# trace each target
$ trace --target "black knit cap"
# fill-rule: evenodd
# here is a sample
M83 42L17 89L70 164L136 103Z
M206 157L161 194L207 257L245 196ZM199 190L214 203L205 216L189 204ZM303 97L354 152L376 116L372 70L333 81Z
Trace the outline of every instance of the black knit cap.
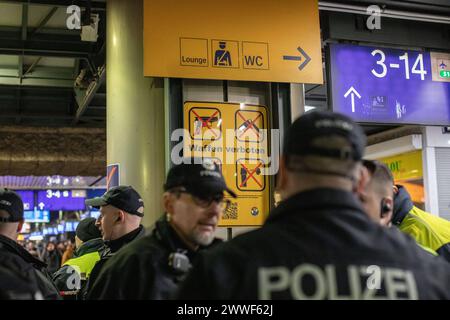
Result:
M92 239L101 238L102 236L100 231L95 225L96 219L94 218L86 218L82 220L81 220L78 225L76 229L76 236L81 240L84 242L88 241Z

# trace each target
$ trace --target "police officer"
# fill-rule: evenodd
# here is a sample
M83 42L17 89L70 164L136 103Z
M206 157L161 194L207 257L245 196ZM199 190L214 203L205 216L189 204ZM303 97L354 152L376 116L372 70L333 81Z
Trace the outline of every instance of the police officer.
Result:
M100 259L100 250L104 245L101 233L97 227L95 218L86 218L79 223L76 229L75 244L76 242L76 250L73 257L64 263L62 267L53 275L53 280L55 284L60 291L60 294L66 299L74 299L81 288L82 284L86 283L94 266Z
M363 165L368 171L370 179L369 182L359 195L362 204L365 211L374 222L378 223L382 226L388 227L392 227L392 222L394 207L394 179L388 167L383 163L376 160L363 160ZM439 254L427 246L430 242L425 241L421 241L416 244L433 256L435 256ZM432 235L430 236L422 237L422 239L434 239L434 232L430 230L427 234ZM419 221L419 225L410 229L413 233L417 230L420 230L420 225L427 226ZM428 229L426 226L424 230ZM399 232L395 227L393 230L397 230ZM405 225L410 225L409 223Z
M390 226L394 208L393 176L389 169L381 162L374 160L363 160L363 165L367 170L369 174L369 181L364 189L359 194L360 199L366 212L373 221L387 227Z
M185 163L175 166L169 171L164 188L163 202L165 213L156 223L151 234L131 244L113 258L106 264L90 292L89 298L94 299L170 299L184 277L198 251L212 246L219 242L214 235L219 219L225 207L224 192L227 191L232 197L236 195L227 187L218 166L205 158L202 164L192 163L195 159L185 159Z
M10 279L11 283L0 281L0 289L4 295L8 295L13 298L15 297L19 298L21 292L24 293L24 297L32 295L32 299L40 298L51 300L60 298L58 291L53 283L49 274L46 269L46 264L35 258L16 242L17 236L23 225L23 203L19 195L13 191L8 189L0 189L0 268L3 269L2 276ZM11 286L16 282L17 286L17 291L11 291ZM29 284L24 286L30 288L24 292L22 291L24 281ZM21 284L14 280L14 274L22 280ZM8 271L12 273L8 277Z
M365 136L361 128L348 117L334 113L317 111L306 114L296 120L286 132L278 177L278 188L283 200L271 213L262 228L239 236L207 252L200 254L192 270L181 287L178 298L185 299L438 299L449 298L450 275L447 264L431 258L414 244L413 240L400 233L394 233L372 222L361 206L356 194L367 182L367 172L361 169L361 161L365 146Z
M81 288L80 297L85 300L87 295L105 263L123 247L133 241L137 240L145 235L145 228L140 224L144 213L144 203L138 192L130 186L120 186L109 189L103 196L85 200L87 205L95 207L100 207L100 214L96 224L100 229L104 242L104 246L100 250L100 259L95 265L85 286Z

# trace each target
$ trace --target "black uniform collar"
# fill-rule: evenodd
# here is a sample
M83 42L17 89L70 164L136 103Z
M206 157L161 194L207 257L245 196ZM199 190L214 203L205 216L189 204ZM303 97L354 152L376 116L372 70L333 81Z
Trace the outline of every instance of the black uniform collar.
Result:
M82 243L80 247L76 249L74 253L74 257L79 257L88 253L94 252L100 250L104 244L104 241L100 238L95 238L97 239L92 239Z
M27 262L32 264L39 268L46 268L47 266L45 263L34 257L25 249L16 242L9 238L2 235L0 235L0 248L3 248L12 253L16 254L21 257L21 258Z
M278 207L274 209L267 219L268 223L278 219L290 213L299 214L299 210L303 216L310 212L322 209L330 210L331 209L344 209L358 211L364 214L364 210L362 207L360 202L353 193L341 189L331 188L317 188L298 193L281 202Z
M410 196L403 186L397 185L398 189L398 194L395 195L394 200L394 210L393 214L392 223L395 225L400 225L403 220L407 214L411 211L413 207L413 203Z
M114 240L109 241L105 241L105 245L110 249L112 253L115 253L125 245L134 240L144 235L145 234L145 230L143 226L141 224L138 228L119 238Z

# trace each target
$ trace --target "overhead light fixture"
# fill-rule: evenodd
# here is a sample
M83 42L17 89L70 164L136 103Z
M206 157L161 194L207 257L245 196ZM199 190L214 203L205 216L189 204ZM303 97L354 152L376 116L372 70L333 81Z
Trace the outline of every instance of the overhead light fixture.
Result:
M85 24L82 25L81 30L81 40L83 41L92 42L96 42L98 38L98 25L100 18L99 19L99 14L90 14L90 23L83 25Z

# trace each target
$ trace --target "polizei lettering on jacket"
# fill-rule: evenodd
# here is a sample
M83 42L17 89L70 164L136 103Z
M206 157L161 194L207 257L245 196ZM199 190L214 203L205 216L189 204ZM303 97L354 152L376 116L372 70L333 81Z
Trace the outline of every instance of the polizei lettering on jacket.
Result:
M371 300L386 299L405 299L418 300L418 295L416 281L411 271L395 268L379 267L376 274L369 274L369 267L350 265L338 273L335 265L327 265L323 267L312 264L301 264L291 270L285 266L265 267L258 268L258 299L270 299L289 296L293 299L302 300L313 299L317 300L328 299L336 300L343 299ZM373 287L374 276L379 277L375 282L379 283L378 287Z

